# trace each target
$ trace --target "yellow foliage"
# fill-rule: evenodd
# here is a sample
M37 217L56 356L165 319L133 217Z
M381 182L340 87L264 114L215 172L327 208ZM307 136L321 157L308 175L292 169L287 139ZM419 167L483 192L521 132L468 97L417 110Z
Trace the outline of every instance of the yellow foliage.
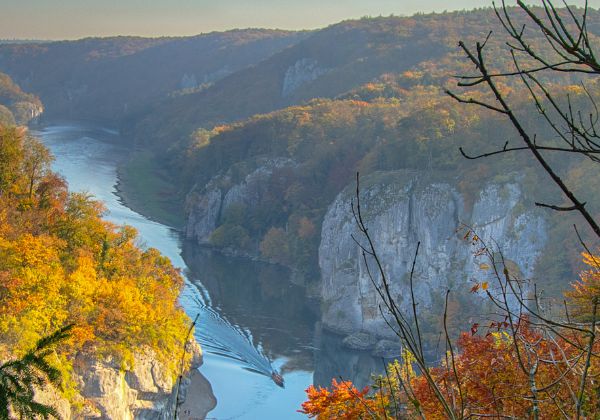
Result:
M69 372L71 355L83 349L112 355L126 365L134 352L152 348L175 376L178 362L173 355L182 347L190 322L176 301L184 283L178 271L156 249L142 250L135 245L137 234L132 227L118 227L101 219L104 207L86 194L73 193L48 205L47 197L60 196L64 183L56 182L56 176L45 167L32 177L27 165L14 165L0 174L6 179L14 180L15 184L30 186L32 181L44 186L31 188L32 194L13 193L0 196L0 358L17 355L32 347L38 339L66 324L75 323L72 339L61 349L62 370ZM0 130L0 143L8 148L13 147L12 158L27 155L20 150L25 143L14 132Z
M580 280L572 285L573 289L566 293L567 298L572 310L574 316L586 321L591 320L594 305L600 299L600 255L596 255L585 252L582 253L583 261L590 269L580 272ZM600 307L597 312L600 313Z

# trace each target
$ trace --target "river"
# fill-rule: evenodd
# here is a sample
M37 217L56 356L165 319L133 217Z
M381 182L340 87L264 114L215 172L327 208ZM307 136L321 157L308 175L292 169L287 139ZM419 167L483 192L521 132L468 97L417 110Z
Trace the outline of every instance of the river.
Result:
M265 264L218 255L204 249L186 244L184 257L180 231L148 219L127 207L116 194L117 168L129 152L121 145L118 133L109 129L70 122L43 126L34 131L56 158L52 167L68 181L71 191L87 191L103 202L107 209L105 218L115 223L133 226L138 230L142 246L157 248L182 270L187 283L179 301L191 319L200 314L195 336L204 349L204 364L199 370L211 384L217 403L207 418L223 419L284 419L305 418L297 411L305 397L304 391L312 382L326 384L333 377L344 376L360 384L368 380L370 372L379 370L376 361L367 355L342 349L339 337L321 331L314 308L319 306L306 297L302 288L291 283L289 274L285 269ZM269 377L273 369L281 372L285 380L285 388L278 387Z

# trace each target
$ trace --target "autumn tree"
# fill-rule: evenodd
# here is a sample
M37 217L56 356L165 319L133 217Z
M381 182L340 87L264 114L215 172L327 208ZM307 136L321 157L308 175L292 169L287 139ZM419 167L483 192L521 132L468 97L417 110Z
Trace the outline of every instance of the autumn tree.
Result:
M4 195L9 193L11 189L15 184L19 176L19 167L23 161L24 154L22 145L23 139L23 134L22 129L12 126L0 126L0 193Z
M494 282L477 284L472 291L482 290L496 310L488 326L476 324L455 343L451 342L445 310L443 324L447 352L441 363L432 367L424 357L418 303L411 292L412 313L402 313L388 290L390 282L361 214L358 180L354 213L362 238L357 239L365 263L377 276L366 270L380 298L382 313L410 356L410 364L418 368L417 374L386 373L388 400L407 411L410 417L460 419L473 417L512 418L592 418L599 410L597 375L600 346L598 340L598 261L577 232L585 251L584 260L590 268L567 294L564 314L544 308L536 287L520 276L503 257L498 246L483 243L476 233L468 228L465 237L475 248L475 256L486 259L486 269L491 271ZM472 89L466 94L447 93L460 103L475 105L506 118L515 129L522 144L516 146L511 138L498 149L473 156L461 148L463 156L472 160L526 150L559 189L567 204L535 203L539 206L558 211L579 213L596 238L600 238L600 227L586 203L563 179L549 154L557 153L560 157L577 156L599 162L600 138L597 129L598 114L595 95L584 83L600 73L600 68L594 51L595 39L588 29L588 8L578 9L569 6L559 9L549 0L543 0L541 8L533 8L518 0L518 9L508 8L504 3L495 13L509 37L508 54L514 66L512 71L495 70L490 66L486 48L493 34L472 49L463 42L458 44L478 74L462 76L458 86ZM531 116L518 111L511 102L511 92L503 82L512 78L519 80L541 118L549 128L550 136L538 135L526 122ZM581 77L581 86L570 90L549 84L548 74L567 73ZM544 49L529 41L532 29L541 33L546 42ZM588 101L574 101L571 96L576 92ZM391 415L399 418L405 414L397 409ZM515 9L524 12L515 18ZM446 310L448 306L449 290L446 294ZM415 260L420 247L416 244ZM409 283L412 292L412 271Z
M308 400L302 404L302 408L301 413L306 414L310 417L317 417L322 420L347 419L357 419L376 418L383 417L387 404L386 396L381 393L374 396L369 396L369 386L359 390L349 381L338 381L332 378L331 390L321 387L310 386L306 391Z
M178 270L155 249L139 249L136 229L118 226L102 219L104 206L86 193L70 193L64 180L50 170L51 155L38 140L30 138L25 130L0 126L0 361L6 362L5 386L10 386L16 374L34 385L42 385L35 370L15 362L24 357L42 369L42 360L29 351L33 348L44 357L49 354L44 346L37 346L50 334L66 324L75 324L70 333L72 338L58 348L57 369L70 371L75 354L83 351L98 355L110 355L125 368L131 367L134 354L150 352L176 377L181 365L171 356L185 344L190 323L177 301L184 282ZM15 404L33 395L31 389L17 384L15 390L20 392ZM190 355L185 353L182 362L184 367L188 366ZM74 390L78 384L68 383L65 389ZM50 380L55 374L48 370Z
M26 136L23 147L24 151L23 162L23 171L26 177L26 191L30 199L31 199L36 188L45 175L49 172L51 163L53 159L48 149L38 140L30 136Z

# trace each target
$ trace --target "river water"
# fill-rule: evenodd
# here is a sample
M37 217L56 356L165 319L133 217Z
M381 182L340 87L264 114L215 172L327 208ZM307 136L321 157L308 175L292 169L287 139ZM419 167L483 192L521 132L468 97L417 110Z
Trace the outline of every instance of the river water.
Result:
M321 331L314 308L319 305L306 298L303 289L291 283L289 274L284 268L223 256L189 244L183 247L180 232L142 216L124 205L116 193L117 167L129 152L119 145L118 133L108 129L73 123L46 125L34 132L52 152L55 157L53 168L68 180L71 191L87 191L103 202L107 209L106 220L135 227L139 231L140 245L160 249L185 276L186 285L179 301L191 319L200 314L195 336L204 349L204 364L199 370L210 383L218 404L207 417L217 419L284 419L305 418L296 411L305 397L304 390L312 383L327 384L332 377L342 376L360 384L368 381L369 373L378 370L377 361L365 354L349 352L342 347L339 337ZM269 377L273 369L283 373L286 388L277 387Z

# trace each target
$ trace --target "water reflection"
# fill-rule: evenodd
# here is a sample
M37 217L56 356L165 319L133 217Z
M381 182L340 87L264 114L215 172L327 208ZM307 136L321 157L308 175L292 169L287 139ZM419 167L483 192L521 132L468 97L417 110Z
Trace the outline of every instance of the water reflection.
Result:
M313 332L317 317L318 302L307 298L303 288L291 283L289 271L282 267L257 262L246 259L229 257L185 242L183 256L189 269L188 278L194 283L202 285L211 298L211 306L221 314L225 314L228 321L237 326L242 326L255 345L271 360L286 358L285 362L281 368L282 373L301 370L309 372L313 370Z
M384 373L383 361L369 352L349 350L343 343L344 337L322 329L319 320L319 300L308 298L303 287L291 283L289 270L282 267L223 255L191 243L185 243L183 256L189 269L188 279L202 285L211 297L211 305L233 323L244 327L253 340L253 344L259 348L272 360L284 358L285 362L281 368L282 372L302 371L313 372L313 384L323 386L330 386L332 377L351 380L359 387L369 384L373 373Z
M118 223L125 223L136 227L146 244L157 248L171 259L175 266L183 268L192 284L187 283L180 300L190 317L201 313L197 335L205 350L205 362L200 371L208 380L219 403L207 418L228 419L276 419L305 418L296 411L305 398L304 389L313 382L318 385L329 385L332 377L350 379L360 386L368 384L371 372L382 372L382 360L365 352L352 351L344 347L342 337L321 330L318 322L320 317L318 300L307 298L304 288L292 283L289 271L281 267L222 255L188 243L183 246L183 260L178 232L145 218L125 206L115 194L116 166L126 155L126 150L118 146L115 133L96 127L69 123L41 128L37 133L57 158L53 167L66 178L73 190L87 190L106 203L109 212L106 218ZM278 388L269 377L272 368L284 374L286 389Z
M369 352L365 351L357 351L346 348L343 343L344 337L320 328L316 328L315 333L315 340L319 345L319 351L315 351L315 367L313 381L315 385L326 386L330 386L332 378L350 380L359 388L363 387L370 384L372 375L384 373L384 360L374 356Z

